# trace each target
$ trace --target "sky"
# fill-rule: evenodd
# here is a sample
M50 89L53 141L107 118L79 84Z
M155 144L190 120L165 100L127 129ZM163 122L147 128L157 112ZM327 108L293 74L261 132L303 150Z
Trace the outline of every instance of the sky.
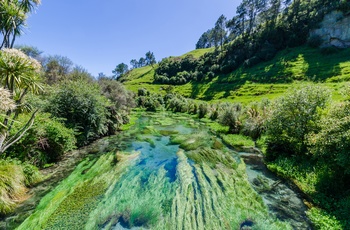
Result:
M232 18L236 12L236 8L241 0L113 0L42 0L41 4L34 13L30 15L27 21L28 26L25 30L23 35L17 39L16 45L28 45L36 47L43 52L43 55L59 55L67 57L77 65L81 66L94 76L103 73L108 76L112 75L112 70L120 63L130 64L130 60L144 57L146 52L150 51L154 53L157 61L170 56L178 56L195 49L195 45L199 38L204 32L213 27L217 19L223 14L228 18Z

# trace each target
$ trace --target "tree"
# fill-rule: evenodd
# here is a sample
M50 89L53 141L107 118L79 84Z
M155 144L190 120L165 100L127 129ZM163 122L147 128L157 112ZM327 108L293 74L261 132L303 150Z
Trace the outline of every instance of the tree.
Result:
M320 110L325 108L330 98L330 92L326 89L317 85L302 86L300 89L295 89L277 101L267 122L268 150L273 158L274 154L278 152L282 154L294 154L301 155L307 153L307 136L311 133L317 131L321 116Z
M42 86L40 84L39 77L41 66L35 59L30 58L20 51L15 49L4 49L0 51L0 85L10 92L10 99L14 101L16 105L16 109L7 111L4 119L0 128L0 154L5 152L9 147L19 140L24 134L33 124L36 111L35 111L27 122L17 133L12 136L9 135L14 122L23 108L24 97L30 92L34 93L38 93L42 90Z
M223 15L221 15L216 22L215 25L214 29L212 30L214 43L216 48L219 44L221 48L221 50L226 39L227 34L226 27L226 22L227 20L225 16Z
M15 48L20 50L28 56L35 59L39 61L41 60L41 57L40 57L43 52L44 51L40 51L37 47L22 45L24 46L16 46Z
M145 58L141 57L139 60L138 65L140 67L142 67L146 65L146 61Z
M339 172L340 171L348 177L350 177L350 159L349 155L350 151L350 102L348 101L337 104L331 108L329 114L323 117L320 123L320 131L312 133L308 138L309 150L313 154L318 158L322 158L326 160L329 165L330 165Z
M151 65L153 68L153 66L156 62L155 56L154 56L153 52L149 51L145 54L145 57L146 65Z
M245 28L246 22L246 18L248 13L247 10L247 0L243 0L241 4L239 5L238 6L236 10L237 17L236 18L237 26L238 24L237 29L238 29L240 34L245 34L246 30L246 26Z
M200 49L213 47L212 46L213 42L212 41L212 29L209 29L209 30L203 33L196 44L196 49Z
M132 69L138 68L139 66L139 64L137 60L136 59L132 59L130 62L130 64L132 67Z
M235 38L241 34L241 32L239 28L239 25L237 16L234 16L233 18L227 21L226 26L229 31L229 33L228 40L231 41L235 39L233 38Z
M13 48L16 37L22 33L27 18L27 14L34 10L36 6L40 5L40 0L2 0L0 6L0 32L2 35L2 40L0 48Z
M71 71L67 74L65 78L66 80L79 81L93 82L94 78L93 77L86 69L81 66L75 66L72 71Z
M109 112L108 117L109 126L108 124L108 134L115 134L116 130L123 124L129 121L129 109L135 106L135 101L133 93L130 92L125 89L124 85L117 81L113 80L109 78L101 78L97 81L100 86L102 95L103 95L112 102L107 106Z
M128 65L124 63L119 63L121 64L118 64L114 70L111 72L114 74L114 78L117 78L124 74L128 71Z
M73 62L68 58L63 56L57 55L53 55L55 56L50 56L43 58L42 64L43 62L44 76L45 80L47 84L51 85L63 80L72 71L73 67Z

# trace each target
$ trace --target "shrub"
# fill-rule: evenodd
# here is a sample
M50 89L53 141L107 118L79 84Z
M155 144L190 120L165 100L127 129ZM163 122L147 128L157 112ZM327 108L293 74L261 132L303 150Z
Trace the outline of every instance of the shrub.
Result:
M245 112L246 119L245 120L242 130L243 134L252 138L256 145L256 141L260 138L262 134L265 130L265 125L267 118L269 114L269 111L266 104L260 103L262 104L255 103L251 103L248 107Z
M294 154L300 155L306 153L307 147L306 141L307 139L307 135L317 130L321 115L320 110L325 108L330 97L330 92L326 89L317 85L311 85L307 86L304 86L298 89L295 89L283 97L276 101L272 112L267 122L268 148L267 152L270 159L274 158L276 153L286 153L291 155Z
M108 112L107 107L110 105L105 97L101 95L99 86L96 84L84 82L65 81L54 91L49 99L49 105L47 106L46 111L59 118L64 118L65 125L69 128L74 129L76 133L77 142L78 146L82 146L99 137L108 134Z
M15 157L23 161L28 161L35 165L39 166L43 166L44 164L56 162L64 153L71 150L75 148L76 140L74 135L74 131L65 127L59 120L54 118L50 118L50 114L38 114L32 129L25 133L22 139L9 148L9 152L12 157ZM20 129L19 125L14 128L12 132L16 132ZM25 116L22 116L20 120L26 120Z
M208 105L203 103L202 102L199 106L198 111L198 117L200 118L204 118L205 116L208 112Z
M350 102L346 102L339 105L339 104L333 106L330 113L322 119L320 123L321 129L319 132L311 133L308 137L309 150L318 158L322 158L327 161L327 164L331 165L337 172L341 172L341 175L346 175L350 180L350 160L349 156L350 146Z
M240 132L242 124L240 119L241 111L242 113L242 108L241 104L233 104L223 109L223 110L219 116L219 123L223 125L229 126L229 133L233 134L237 134Z

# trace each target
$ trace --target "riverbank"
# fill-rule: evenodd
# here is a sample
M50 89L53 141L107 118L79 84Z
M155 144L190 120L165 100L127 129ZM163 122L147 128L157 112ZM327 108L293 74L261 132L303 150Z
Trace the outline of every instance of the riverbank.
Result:
M34 226L48 227L58 229L78 224L90 228L98 228L111 229L120 225L127 228L135 227L157 229L171 228L175 226L191 229L200 229L200 226L210 226L208 228L231 229L247 227L250 223L260 229L292 229L289 217L283 221L276 219L275 214L269 211L262 197L251 187L246 171L247 166L236 153L220 143L220 138L210 135L206 126L186 115L165 113L144 113L131 128L122 133L119 137L124 146L120 146L119 156L114 156L116 152L116 145L103 143L111 148L104 151L100 156L95 153L94 158L84 159L71 174L41 200L40 204L33 214L23 222L19 229L27 229ZM122 158L136 151L140 154L132 158ZM93 187L95 192L87 194ZM119 159L126 159L123 164Z

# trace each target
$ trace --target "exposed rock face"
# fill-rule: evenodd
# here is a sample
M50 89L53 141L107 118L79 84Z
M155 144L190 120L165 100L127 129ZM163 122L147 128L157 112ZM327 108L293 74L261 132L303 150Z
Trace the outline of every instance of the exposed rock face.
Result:
M325 16L321 24L319 29L314 29L316 30L311 31L310 36L317 35L321 37L323 41L323 46L334 46L340 48L345 48L350 47L350 16L346 16L341 12L337 11L333 11L333 12Z

